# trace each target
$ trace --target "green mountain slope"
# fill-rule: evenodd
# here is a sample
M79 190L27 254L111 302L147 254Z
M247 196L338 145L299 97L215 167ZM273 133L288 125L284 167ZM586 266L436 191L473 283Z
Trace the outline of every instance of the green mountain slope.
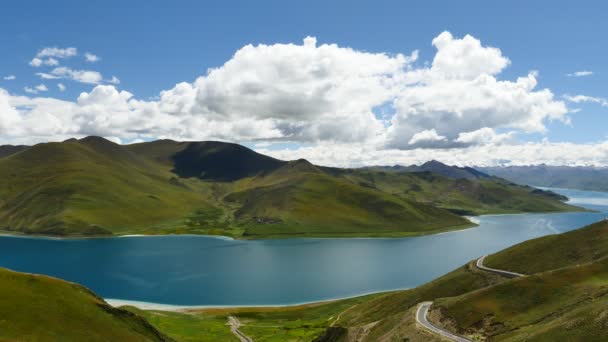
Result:
M26 149L30 147L29 146L21 145L4 145L0 146L0 158L7 157L13 154L17 153Z
M435 304L445 325L455 328L458 332L470 335L478 335L496 341L606 341L608 337L608 266L608 258L593 263L575 267L571 267L520 278L457 297L438 300Z
M380 190L403 198L449 210L456 213L473 215L527 212L547 212L577 210L573 207L562 202L568 199L552 192L514 184L499 178L490 178L484 177L476 179L470 178L451 179L434 173L426 172L383 172L363 170L354 170L341 174L345 177L365 186L376 188Z
M466 219L441 209L407 200L372 188L368 188L343 179L330 176L306 161L301 160L289 163L276 171L248 182L256 186L229 194L226 198L228 202L237 204L239 208L235 214L237 219L246 222L246 235L279 236L298 235L331 236L344 234L362 236L389 236L409 235L460 228L471 225Z
M88 138L78 141L74 140L61 143L40 144L20 153L0 159L0 227L6 230L23 232L61 235L78 234L108 234L156 224L191 212L197 208L210 206L195 192L170 182L173 175L156 168L150 163L118 145L101 138Z
M111 307L90 291L82 286L50 277L19 273L0 268L0 340L5 341L165 341L170 340L141 317L128 311Z
M454 179L427 172L408 173L328 168L315 166L304 160L286 162L262 155L240 145L217 142L179 142L163 140L123 146L98 137L88 137L81 140L71 139L61 143L47 143L25 148L0 159L0 230L19 233L56 235L153 234L175 233L216 234L248 238L302 236L405 236L438 232L465 227L471 223L454 214L469 214L562 211L579 209L563 203L564 198L552 193L512 184L500 179L487 177ZM433 167L448 172L450 168L434 161ZM471 170L457 169L468 174L477 174Z
M490 267L508 270L524 274L532 274L560 268L589 263L603 258L608 257L608 221L602 221L584 228L561 234L547 236L527 241L485 258L485 264Z

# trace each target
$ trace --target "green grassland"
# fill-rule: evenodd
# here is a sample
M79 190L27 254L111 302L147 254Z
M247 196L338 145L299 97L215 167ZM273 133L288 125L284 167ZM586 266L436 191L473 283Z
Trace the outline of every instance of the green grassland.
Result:
M489 256L485 260L485 264L491 267L508 270L525 274L532 274L560 268L584 264L608 257L608 221L602 221L584 228L557 235L551 235L530 240Z
M468 178L452 179L428 172L400 172L356 170L344 174L344 177L373 188L401 197L459 213L471 215L518 213L527 212L540 212L571 211L572 207L560 201L561 196L550 192L519 185L495 177L481 178Z
M111 307L90 291L82 286L50 277L19 273L0 268L0 340L5 341L165 341L170 340L151 325L143 318L128 311Z
M12 233L39 234L60 236L130 234L201 234L224 235L236 238L383 236L388 237L421 235L468 227L473 224L457 214L507 213L530 211L537 212L579 210L562 202L563 198L551 193L512 184L496 178L464 179L451 179L431 173L404 173L367 170L352 170L317 167L304 160L286 162L256 153L240 145L216 142L179 142L164 140L123 146L98 137L89 137L84 139L7 149L0 161L0 230Z
M579 341L605 341L608 336L608 258L593 263L556 270L516 279L457 297L438 300L435 305L441 312L441 318L457 328L461 333L472 333L486 337L496 341L502 340L515 341L556 341L560 340Z

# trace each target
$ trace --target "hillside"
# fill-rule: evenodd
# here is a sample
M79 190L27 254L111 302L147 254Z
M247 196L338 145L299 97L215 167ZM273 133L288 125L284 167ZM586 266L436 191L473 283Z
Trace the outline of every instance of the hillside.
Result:
M520 166L492 167L478 168L481 170L495 176L507 179L520 184L525 184L535 186L589 190L600 191L608 191L608 168L604 167L578 166L573 167L567 166L552 166L544 165Z
M463 228L471 223L457 215L470 214L566 211L579 209L563 203L564 198L553 193L516 185L494 177L488 177L474 170L455 168L434 161L426 166L444 174L452 169L476 176L461 178L447 177L431 172L394 172L318 167L304 160L287 162L268 157L236 144L217 142L181 142L163 140L127 145L119 145L99 137L88 137L80 140L72 139L59 143L46 143L24 148L0 159L0 230L16 233L58 235L161 234L173 233L214 234L243 238L318 236L410 236Z
M30 147L29 146L21 145L4 145L0 146L0 158L7 157L13 154L17 153L26 149Z
M520 186L496 177L466 178L451 179L432 172L390 172L359 170L354 170L348 173L344 173L344 177L365 186L374 188L403 198L449 210L456 213L472 215L527 212L548 212L576 210L572 207L562 202L568 198L549 191L545 191L527 186Z
M487 174L470 167L464 167L450 166L435 160L432 160L420 165L400 166L402 165L388 166L378 166L363 168L363 169L379 171L406 172L411 173L424 172L428 172L443 176L444 177L454 179L474 179L487 178L491 177Z
M5 341L169 341L167 337L156 329L140 316L124 310L111 307L90 291L82 286L50 277L19 273L0 268L0 340Z
M157 169L145 160L118 145L101 138L88 138L60 143L39 144L22 152L0 160L0 227L5 230L20 232L59 235L109 234L152 225L186 214L198 208L210 207L194 192L170 182L172 175Z
M593 263L551 271L517 279L457 297L438 300L435 304L438 318L444 324L464 335L475 335L495 341L605 341L608 337L608 309L608 258Z
M589 263L603 258L608 257L608 221L601 221L584 228L556 235L551 235L527 241L489 256L485 260L486 265L494 268L503 269L525 274L532 274L560 268L574 266Z
M245 190L233 192L226 197L226 202L238 204L239 209L234 213L238 220L247 222L246 236L283 236L288 235L315 236L336 236L344 234L363 236L406 236L460 228L471 225L466 219L441 209L400 198L394 195L325 174L313 165L305 161L291 162L274 172L251 181ZM251 187L251 182L257 186Z

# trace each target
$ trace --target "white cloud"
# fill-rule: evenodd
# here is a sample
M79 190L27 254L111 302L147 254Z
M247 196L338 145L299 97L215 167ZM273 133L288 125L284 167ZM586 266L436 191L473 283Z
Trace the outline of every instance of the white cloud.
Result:
M387 147L404 149L422 147L410 142L417 133L433 129L445 139L436 140L432 145L425 141L424 147L441 147L448 148L461 145L463 141L459 134L485 129L513 129L528 132L546 132L545 121L554 120L568 121L567 115L568 109L562 101L555 100L552 92L547 89L536 90L538 73L534 71L514 81L498 80L497 75L511 62L496 48L482 46L478 40L468 35L461 39L454 38L451 34L444 32L434 39L433 43L438 51L430 67L408 71L404 77L406 85L396 97L394 103L396 113L393 117L387 132ZM479 140L469 140L470 144Z
M608 100L604 98L590 96L584 95L567 95L567 94L562 97L568 101L574 103L596 103L601 105L602 106L608 107Z
M38 52L36 56L38 58L50 57L59 58L66 58L76 56L78 52L75 47L62 48L54 47L45 47Z
M68 79L96 85L91 91L82 93L75 101L63 101L49 98L14 96L2 91L4 105L0 109L10 114L2 124L11 126L10 134L1 134L3 142L29 143L85 136L94 134L127 141L167 138L179 140L223 140L269 144L278 141L307 143L313 146L287 151L283 150L268 152L278 157L291 159L301 156L321 164L344 166L407 163L435 158L453 163L480 162L496 163L507 160L520 164L533 159L535 153L546 153L536 160L552 158L561 162L572 162L576 156L559 156L556 151L580 153L580 160L605 162L606 157L595 151L584 152L582 145L546 143L518 144L514 138L519 132L544 132L547 120L567 120L568 109L564 102L556 100L549 89L537 89L537 72L513 80L500 80L499 75L511 63L499 49L485 46L471 35L458 40L445 31L432 41L438 52L429 66L416 66L417 50L409 55L365 52L332 44L318 44L315 38L307 36L302 44L247 45L237 51L227 62L199 77L193 83L183 82L147 101L139 99L132 94L101 83L119 83L118 78L104 79L99 72L58 67L47 73L37 73L41 78ZM377 118L374 109L389 106L391 118ZM605 153L604 144L584 145Z
M6 80L15 80L16 78L16 76L14 75L6 75L8 76L4 76L3 79Z
M432 44L436 47L438 51L433 60L431 71L445 78L463 80L474 80L479 76L484 74L489 75L494 75L499 73L510 64L510 60L502 55L501 51L496 48L482 46L480 41L472 36L468 35L461 39L455 39L450 32L445 31L432 40Z
M107 83L114 84L120 84L120 78L119 80L116 76L112 76L112 78L111 79L107 81Z
M62 92L66 90L67 89L65 85L61 83L58 83L57 85L58 89Z
M577 72L567 74L568 77L580 77L589 76L593 75L593 72L591 71L575 71Z
M42 59L37 57L34 57L29 63L29 65L34 67L47 66L55 66L59 65L59 61L57 59L53 58Z
M98 56L89 52L86 52L84 55L86 61L92 63L98 62L100 59Z
M553 165L587 165L608 166L608 141L585 144L549 142L545 141L514 144L499 144L477 145L464 148L448 149L422 149L400 150L396 149L380 150L365 144L329 144L310 146L293 149L256 148L257 152L269 155L279 159L292 160L303 158L319 165L341 167L356 167L378 165L403 165L420 164L430 160L435 159L450 165L469 166L524 165L535 165L543 163Z
M61 77L54 75L47 73L39 72L35 74L43 79L58 79Z
M102 74L96 71L86 70L74 70L70 68L66 67L57 67L49 73L57 78L65 78L73 80L78 82L90 84L98 84L102 82L103 78Z
M408 144L413 145L418 145L421 143L431 143L431 144L438 141L443 141L447 139L445 138L447 137L438 135L435 129L431 129L429 130L425 130L417 133L413 135L413 137L409 140Z
M221 122L233 122L244 120L257 122L266 128L255 133L257 125L240 129L239 133L250 130L246 135L264 139L276 138L303 141L356 141L372 139L380 133L383 124L373 116L372 108L392 99L398 81L395 77L417 56L392 55L363 52L330 44L317 45L316 38L307 37L302 44L247 45L236 52L234 56L221 67L210 70L207 75L199 77L193 84L178 84L175 88L161 93L160 108L176 115L193 115L200 119Z
M48 91L48 88L43 84L39 84L39 85L32 87L24 87L24 91L31 94L36 94L40 92L44 92Z
M488 127L484 127L477 130L469 132L465 132L459 133L458 137L455 142L463 144L464 146L475 145L496 144L500 144L508 142L513 141L515 132L511 131L512 132L504 133L500 134L496 133L494 129Z

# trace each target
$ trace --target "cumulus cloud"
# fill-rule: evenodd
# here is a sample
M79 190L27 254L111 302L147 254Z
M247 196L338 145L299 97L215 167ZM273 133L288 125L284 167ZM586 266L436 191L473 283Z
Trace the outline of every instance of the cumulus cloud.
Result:
M558 151L558 145L546 143L531 145L515 143L518 132L544 132L546 122L552 120L567 121L568 109L563 101L556 100L550 90L537 88L538 74L533 71L514 80L500 79L500 74L512 63L498 48L486 46L472 36L457 38L445 31L432 41L437 51L431 63L418 65L418 51L407 54L370 53L332 44L318 44L314 37L306 37L301 44L245 45L225 63L190 82L179 83L151 100L141 100L129 92L117 89L118 78L104 79L99 72L61 67L37 75L44 79L68 79L96 85L91 91L82 93L74 102L38 97L14 96L4 91L1 110L10 113L2 124L14 126L9 135L2 134L3 142L28 143L64 139L71 136L99 135L127 141L167 138L179 140L222 140L268 144L279 141L305 143L311 147L287 151L272 151L273 156L290 159L301 156L322 164L343 166L402 163L417 159L427 160L431 154L438 159L457 162L457 156L476 158L491 158L524 161L533 155L521 149ZM60 58L58 52L38 58ZM375 112L379 108L389 108L383 116ZM559 145L577 152L579 147ZM595 154L586 159L602 159Z
M496 48L483 46L480 41L468 35L461 39L454 38L450 33L444 32L432 41L437 50L431 66L406 72L404 78L407 85L396 97L394 101L395 114L387 133L387 147L402 149L422 147L439 147L448 148L462 145L465 141L469 143L476 143L480 140L461 138L461 134L486 128L493 129L513 129L529 132L546 132L545 121L550 120L559 120L567 122L568 109L564 102L555 99L553 93L547 89L536 90L538 73L534 71L513 81L497 79L497 75L510 64L509 59L503 56L500 50ZM444 139L436 139L432 145L427 140L423 146L412 142L415 135L432 129Z
M593 72L591 71L575 71L577 72L567 74L568 77L580 77L589 76L593 75Z
M98 56L89 52L86 52L84 55L86 61L92 63L98 62L101 59Z
M381 132L382 125L375 117L372 109L390 99L394 95L398 74L415 59L415 54L410 56L363 52L330 44L317 45L316 38L307 37L302 44L247 45L236 52L234 56L222 66L211 70L207 75L199 77L193 84L178 84L175 88L161 93L160 107L171 113L181 115L198 115L212 121L229 121L248 120L258 122L273 129L259 130L272 136L259 135L258 139L279 138L302 141L358 141L372 138Z
M445 138L447 137L438 135L435 129L431 129L429 130L425 130L414 134L413 136L408 143L408 144L413 145L420 145L420 143L431 143L431 145L435 142L439 141L443 141L447 139Z
M10 81L11 80L15 80L16 78L16 76L14 75L6 75L8 76L4 76L3 79L6 80Z
M67 88L64 84L60 83L57 84L58 89L62 92L66 90Z

